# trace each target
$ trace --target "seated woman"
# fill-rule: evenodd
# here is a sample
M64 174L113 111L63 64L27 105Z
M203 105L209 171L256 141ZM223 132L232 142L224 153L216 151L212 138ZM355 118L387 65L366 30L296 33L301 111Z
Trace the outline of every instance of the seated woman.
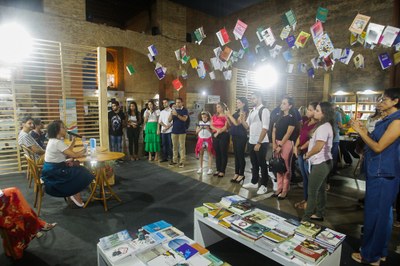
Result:
M2 230L4 235L3 244L6 255L11 256L16 259L20 259L23 255L23 251L28 245L31 240L36 237L39 231L48 231L54 228L58 224L54 223L48 223L38 218L37 214L32 210L19 189L15 187L0 189L0 227ZM7 238L7 242L5 238Z
M45 162L43 168L41 177L44 182L46 194L56 197L68 197L77 207L83 207L84 203L81 198L80 192L88 186L95 177L89 170L82 166L76 165L71 166L70 164L66 162L67 157L72 158L77 158L85 156L86 151L83 149L78 152L74 152L73 148L75 144L75 138L68 147L63 140L66 134L66 129L64 123L60 120L56 120L48 125L48 134L49 140L46 148L45 157Z

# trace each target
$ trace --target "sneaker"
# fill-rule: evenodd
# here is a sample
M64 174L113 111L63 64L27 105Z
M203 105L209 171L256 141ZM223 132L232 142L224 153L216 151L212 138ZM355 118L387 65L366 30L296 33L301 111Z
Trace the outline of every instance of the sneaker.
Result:
M258 189L258 184L254 184L250 182L248 183L243 185L242 187L246 189Z
M184 166L184 164L183 163L179 163L178 167L181 168L185 167Z
M277 191L278 187L277 182L276 180L272 180L273 186L273 191Z
M303 182L299 182L298 184L297 182L297 186L300 188L303 188L304 184L303 186Z
M176 163L172 161L169 163L169 166L174 166L178 163Z
M207 175L212 175L213 174L213 170L211 169L210 168L207 172Z
M257 195L261 195L267 193L267 187L263 185L261 185L257 192Z
M203 169L201 168L200 167L197 171L198 174L201 174Z

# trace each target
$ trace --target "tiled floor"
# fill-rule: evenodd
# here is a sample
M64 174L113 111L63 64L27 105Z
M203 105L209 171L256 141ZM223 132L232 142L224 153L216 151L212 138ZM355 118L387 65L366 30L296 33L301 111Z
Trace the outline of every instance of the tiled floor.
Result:
M189 152L192 150L187 149L188 153L184 168L172 167L168 165L168 162L161 163L157 162L150 162L160 166L211 185L242 196L265 205L301 218L304 211L295 208L294 204L302 199L303 191L297 184L292 184L288 197L284 200L278 200L270 196L273 194L272 187L272 183L269 182L268 189L268 193L263 195L257 195L254 189L249 190L245 189L239 184L230 183L230 179L234 176L234 160L233 155L229 156L226 176L221 178L206 174L208 168L203 169L203 174L197 174L199 163L194 154ZM362 198L365 190L365 181L361 180L356 180L351 177L346 177L337 175L331 178L331 188L328 193L327 211L323 225L334 229L356 238L360 238L360 233L363 221L363 210L359 204L358 199ZM399 228L394 228L390 248L395 250L395 246L400 244L399 232ZM250 170L251 164L248 157L246 159L245 183L250 182L251 176ZM347 169L340 169L340 173L345 173L351 176L354 169L349 168ZM204 163L205 167L208 164Z

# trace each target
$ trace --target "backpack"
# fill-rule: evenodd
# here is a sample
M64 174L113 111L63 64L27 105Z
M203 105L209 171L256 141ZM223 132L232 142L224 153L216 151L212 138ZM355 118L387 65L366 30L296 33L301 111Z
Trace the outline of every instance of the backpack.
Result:
M267 107L262 106L264 107L261 107L258 113L260 121L262 122L262 114L263 110Z

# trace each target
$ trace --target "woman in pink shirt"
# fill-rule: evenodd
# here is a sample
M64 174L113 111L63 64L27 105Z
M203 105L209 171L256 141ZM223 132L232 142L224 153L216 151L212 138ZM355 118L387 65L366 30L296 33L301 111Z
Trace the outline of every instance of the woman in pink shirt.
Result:
M227 164L228 154L229 137L228 130L228 121L225 112L227 109L226 103L220 102L216 106L216 114L212 116L211 124L211 128L213 131L213 146L216 153L216 171L213 176L217 176L221 178L224 177Z

